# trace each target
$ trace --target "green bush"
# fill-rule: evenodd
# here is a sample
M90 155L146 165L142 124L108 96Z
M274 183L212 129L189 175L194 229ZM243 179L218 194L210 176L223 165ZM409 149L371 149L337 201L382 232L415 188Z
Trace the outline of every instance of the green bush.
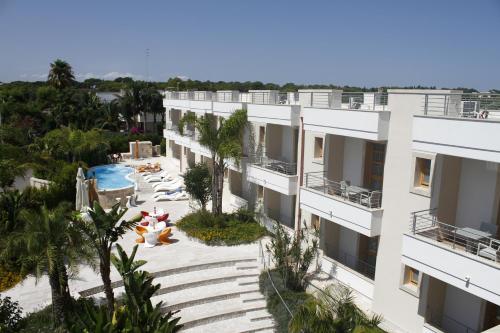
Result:
M250 213L243 213L223 214L218 216L206 211L199 211L185 216L175 225L181 230L185 232L190 237L196 238L208 245L225 245L227 246L251 243L266 235L266 229L257 222L253 217L249 219ZM239 218L241 215L247 216L243 220Z
M280 333L288 333L288 324L291 318L283 303L273 287L268 275L267 271L263 271L259 277L259 287L261 292L266 296L267 308L269 312L273 317L276 324L276 331ZM293 291L285 288L279 272L273 270L269 272L276 288L292 313L303 303L312 296L304 292Z
M14 332L18 330L21 318L22 310L18 303L19 302L13 302L10 297L0 298L0 332Z

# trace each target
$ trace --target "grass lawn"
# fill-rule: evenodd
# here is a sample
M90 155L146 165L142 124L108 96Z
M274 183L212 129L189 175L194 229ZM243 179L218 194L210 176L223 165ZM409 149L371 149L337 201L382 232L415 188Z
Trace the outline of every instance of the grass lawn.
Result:
M181 230L185 232L190 237L198 239L208 245L225 245L227 246L251 243L266 235L268 231L254 219L253 214L245 211L241 211L231 214L223 214L220 216L215 216L209 212L198 211L185 216L175 225Z

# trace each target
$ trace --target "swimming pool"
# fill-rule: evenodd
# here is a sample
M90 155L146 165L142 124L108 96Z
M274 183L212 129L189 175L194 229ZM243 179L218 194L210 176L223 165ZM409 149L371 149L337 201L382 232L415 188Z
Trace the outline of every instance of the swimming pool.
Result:
M105 165L93 167L87 171L87 177L90 178L95 177L97 180L97 186L99 190L112 190L126 188L134 185L134 182L127 177L129 174L134 172L133 168L117 164L112 164L108 165Z

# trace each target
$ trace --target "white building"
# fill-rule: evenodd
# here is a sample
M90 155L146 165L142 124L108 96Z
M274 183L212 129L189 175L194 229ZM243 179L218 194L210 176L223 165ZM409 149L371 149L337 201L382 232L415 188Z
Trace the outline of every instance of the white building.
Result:
M235 207L246 206L260 212L262 223L277 221L290 229L310 226L319 227L323 270L333 278L349 286L365 299L372 309L403 332L480 332L500 324L500 232L500 97L489 94L476 95L447 90L390 90L386 93L346 93L334 90L302 90L296 93L282 93L278 91L166 92L164 102L167 112L167 155L178 159L181 173L194 162L210 161L210 152L197 142L197 134L191 127L181 136L175 127L186 112L226 117L238 109L246 109L250 123L244 146L245 156L239 166L230 162L227 174L227 190Z

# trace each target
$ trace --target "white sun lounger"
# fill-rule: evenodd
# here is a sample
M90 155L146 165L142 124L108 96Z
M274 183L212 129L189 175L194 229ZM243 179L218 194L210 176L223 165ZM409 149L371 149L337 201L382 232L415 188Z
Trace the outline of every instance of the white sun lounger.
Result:
M168 178L172 178L172 177L169 173L165 171L162 171L160 172L147 175L144 175L144 179L147 180L151 178L159 178L163 177Z
M165 185L169 185L173 184L178 183L178 182L183 183L183 179L179 178L174 178L176 179L161 181L163 182L157 182L153 184L152 185L153 188L155 188L159 186Z
M170 191L166 191L156 192L152 194L152 197L155 198L159 196L166 195L171 195L177 193L182 192L182 188L180 187L178 188Z
M171 191L178 189L178 188L183 186L183 183L180 181L172 184L165 184L158 186L154 188L154 192Z
M183 192L177 192L173 194L169 195L167 194L161 195L153 199L157 202L160 201L169 201L186 200L190 197L188 195L186 192L182 191Z

